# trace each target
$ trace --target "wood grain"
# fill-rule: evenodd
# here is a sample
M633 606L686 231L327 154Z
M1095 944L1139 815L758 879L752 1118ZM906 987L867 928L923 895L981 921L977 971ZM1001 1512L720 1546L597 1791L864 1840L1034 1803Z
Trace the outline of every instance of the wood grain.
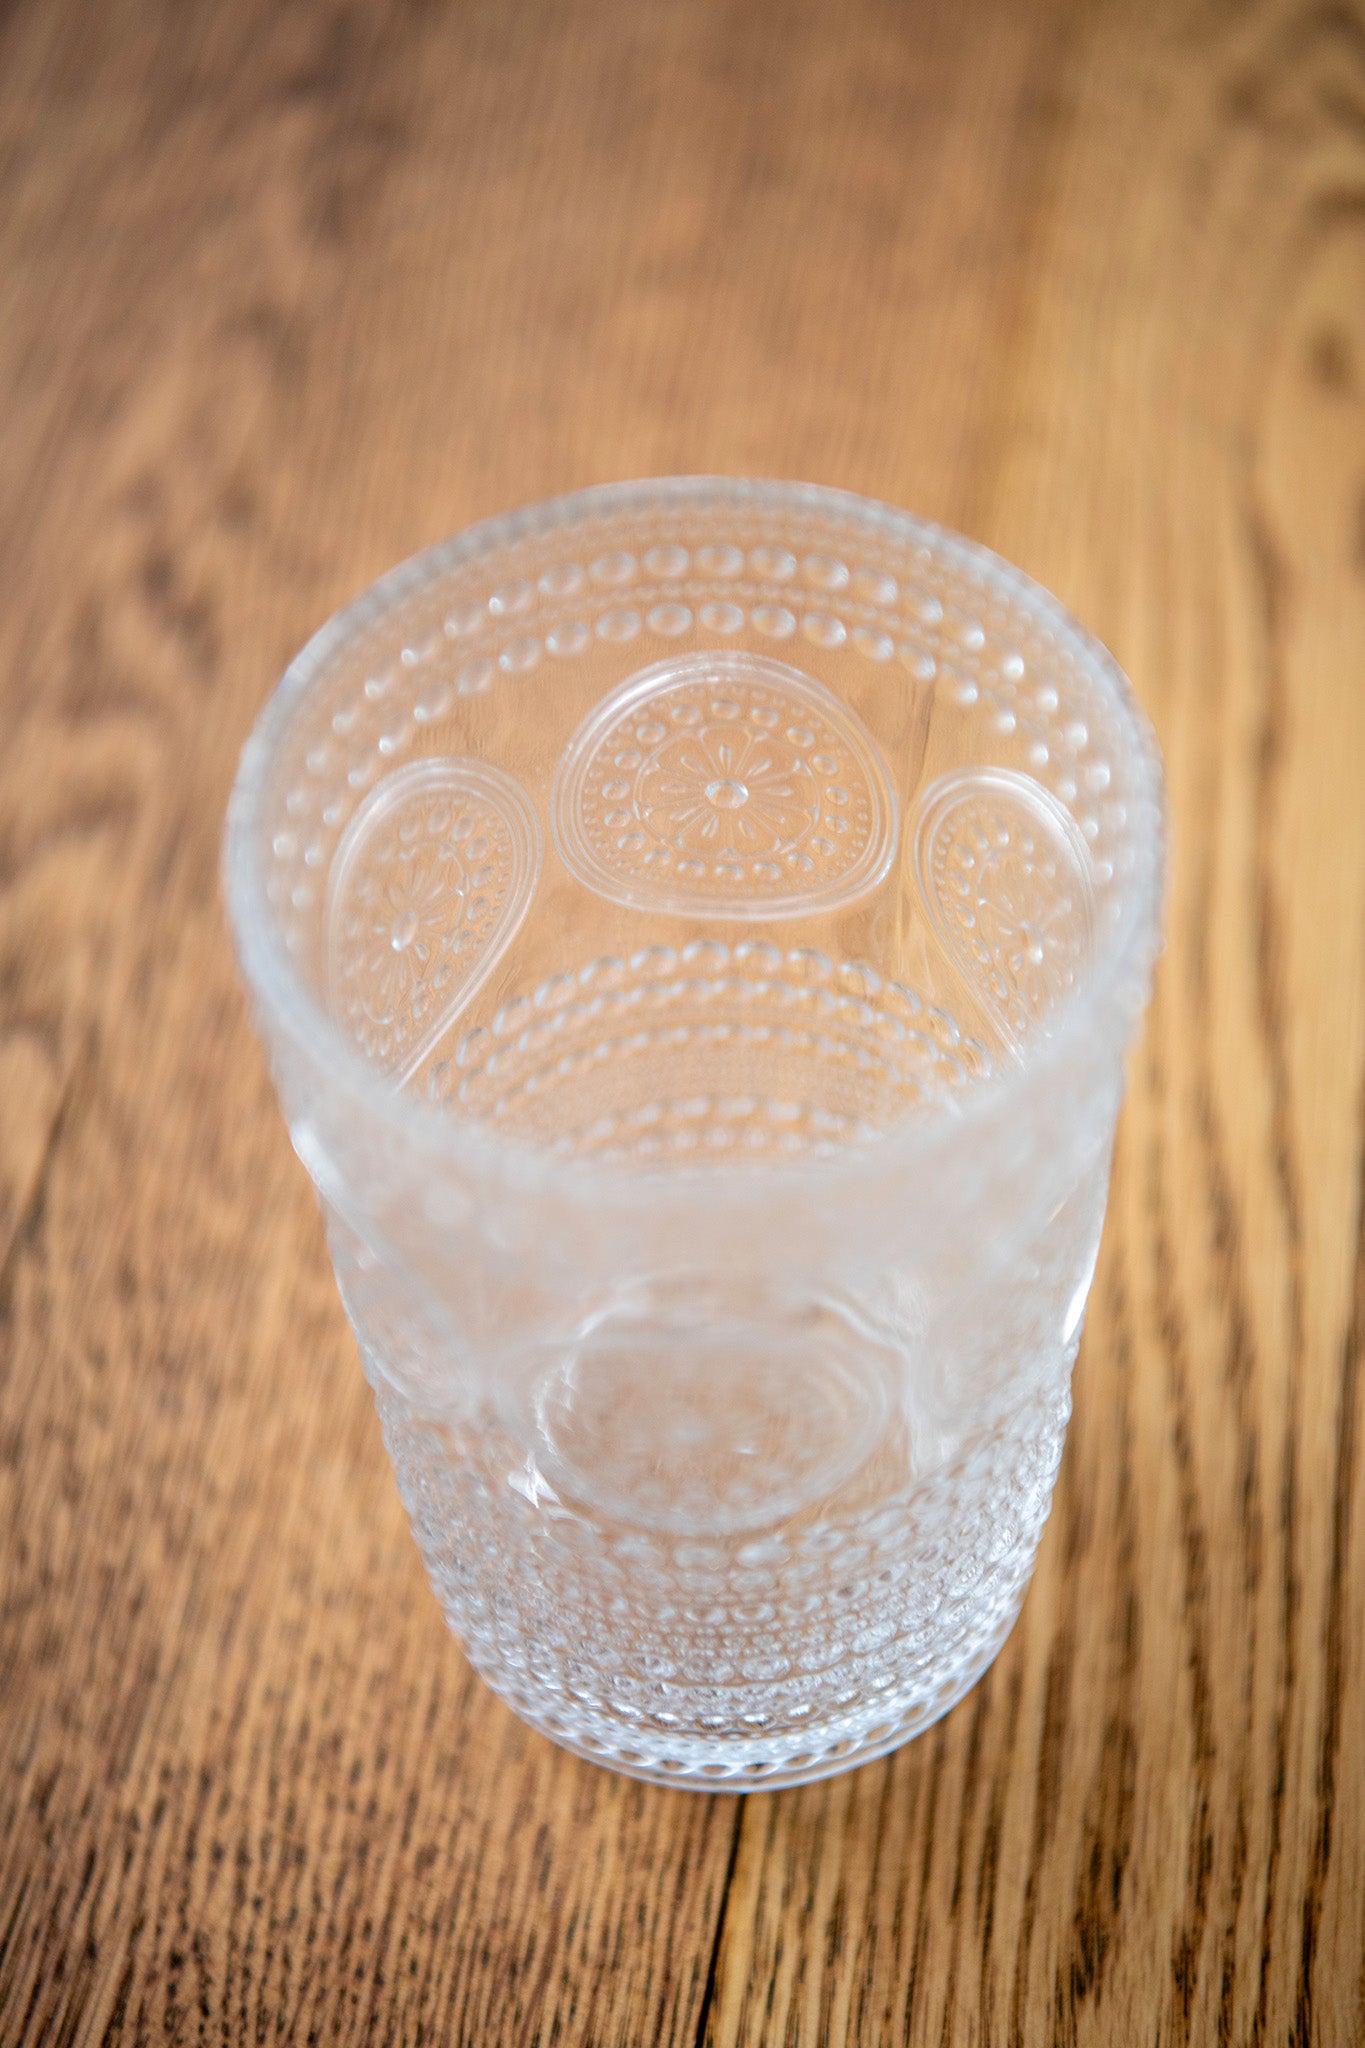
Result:
M0 2040L6 2042L1353 2043L1365 2039L1365 1523L1360 1367L1365 1313L1365 18L1342 4L849 5L341 0L18 0L0 16L0 1494ZM1171 775L1170 946L1133 1076L1056 1508L1022 1622L989 1677L939 1728L883 1764L802 1792L710 1799L619 1782L528 1735L469 1675L420 1576L327 1269L320 1229L244 1018L216 896L217 835L238 745L275 672L327 611L409 550L488 512L582 482L683 469L806 475L870 492L971 530L1047 581L1116 648L1158 723Z

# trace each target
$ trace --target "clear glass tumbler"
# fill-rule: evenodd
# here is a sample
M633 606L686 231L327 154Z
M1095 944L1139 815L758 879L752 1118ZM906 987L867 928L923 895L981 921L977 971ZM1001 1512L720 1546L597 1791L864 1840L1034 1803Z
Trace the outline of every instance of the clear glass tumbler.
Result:
M886 1752L943 1714L994 1658L1024 1595L1062 1450L1071 1373L1102 1224L1125 1052L1144 1003L1159 935L1162 785L1153 737L1115 663L1040 589L982 549L889 508L824 488L685 478L594 490L482 525L398 568L321 630L289 669L245 750L227 827L226 879L237 944L294 1142L322 1198L337 1275L418 1542L445 1612L479 1672L531 1724L577 1752L663 1783L796 1784Z

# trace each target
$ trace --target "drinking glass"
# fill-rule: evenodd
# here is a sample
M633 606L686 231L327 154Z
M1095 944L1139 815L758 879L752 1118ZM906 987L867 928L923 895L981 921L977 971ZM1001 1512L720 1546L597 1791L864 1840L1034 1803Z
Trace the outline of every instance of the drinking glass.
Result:
M1161 916L1162 785L1153 737L1114 661L1045 592L983 549L888 507L821 487L678 478L589 491L483 524L399 567L325 626L291 665L246 747L230 809L224 867L236 943L291 1135L322 1202L336 1273L419 1547L449 1621L481 1675L529 1723L572 1750L649 1780L705 1786L802 1783L885 1752L941 1716L994 1659L1024 1597L1062 1449L1073 1362L1099 1243L1126 1049L1146 998Z

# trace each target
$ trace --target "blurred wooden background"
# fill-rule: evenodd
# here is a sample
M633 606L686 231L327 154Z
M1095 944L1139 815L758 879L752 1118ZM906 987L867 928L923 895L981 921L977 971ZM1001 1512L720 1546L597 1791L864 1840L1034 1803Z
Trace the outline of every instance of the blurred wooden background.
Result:
M0 19L0 2041L552 2044L1361 2042L1365 2032L1365 1481L1361 1414L1365 876L1365 17L1352 5L746 0L11 0ZM319 1224L243 1014L216 890L218 831L238 747L276 672L327 612L408 551L490 511L601 478L702 469L811 477L879 495L975 533L1049 583L1117 650L1162 734L1175 814L1169 949L1130 1090L1059 1497L1022 1622L991 1675L940 1727L887 1762L803 1792L712 1798L641 1788L569 1759L526 1732L470 1676L421 1577L329 1274Z

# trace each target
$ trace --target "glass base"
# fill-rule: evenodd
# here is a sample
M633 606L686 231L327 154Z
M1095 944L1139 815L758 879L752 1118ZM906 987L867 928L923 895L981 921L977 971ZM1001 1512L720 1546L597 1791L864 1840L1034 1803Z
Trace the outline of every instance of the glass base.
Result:
M487 1672L479 1672L487 1684L531 1728L578 1757L645 1782L700 1791L774 1790L809 1784L859 1767L901 1747L939 1721L977 1684L1004 1646L1023 1606L1024 1585L993 1632L963 1660L956 1660L932 1691L923 1684L892 1719L872 1704L795 1738L787 1732L766 1753L763 1740L697 1739L652 1744L658 1755L644 1753L638 1732L623 1724L614 1731L594 1715L591 1727L547 1714L538 1705L498 1685Z

